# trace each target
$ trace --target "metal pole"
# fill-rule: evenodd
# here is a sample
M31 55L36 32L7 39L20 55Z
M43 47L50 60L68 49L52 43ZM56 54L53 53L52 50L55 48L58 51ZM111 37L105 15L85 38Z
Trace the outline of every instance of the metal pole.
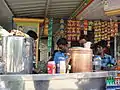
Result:
M114 58L117 59L117 39L115 35L114 40Z
M46 6L45 11L45 17L43 18L46 18L48 13L49 3L50 5L50 0L46 0L46 3L45 8Z

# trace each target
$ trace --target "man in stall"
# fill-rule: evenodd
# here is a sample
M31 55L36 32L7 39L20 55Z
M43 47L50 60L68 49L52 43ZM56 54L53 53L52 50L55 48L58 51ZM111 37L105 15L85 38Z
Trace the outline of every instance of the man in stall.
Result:
M60 38L57 42L58 50L59 51L55 52L54 56L54 60L56 64L56 66L59 62L60 61L66 61L66 65L67 67L69 63L71 58L69 53L68 44L67 40L64 38Z
M68 54L69 50L68 47L68 43L66 39L64 38L60 38L57 42L58 50L54 55L54 59L55 63L58 63L58 61L63 59L66 60L69 58ZM70 61L65 61L68 63Z

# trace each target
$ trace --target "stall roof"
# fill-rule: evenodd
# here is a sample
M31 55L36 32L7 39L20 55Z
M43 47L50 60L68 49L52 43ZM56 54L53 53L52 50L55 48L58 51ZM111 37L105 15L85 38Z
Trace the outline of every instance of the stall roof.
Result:
M11 25L12 20L12 16L13 16L11 12L5 3L4 0L0 0L0 25L4 27L6 29L11 29L12 27L12 23Z
M56 17L54 18L68 17L73 13L83 0L5 0L11 10L14 15L14 16L19 17L45 17L45 15L48 17Z
M91 3L93 4L91 4L82 12L75 18L79 19L83 19L94 20L101 20L99 19L104 20L108 20L113 19L114 20L119 19L115 16L107 16L104 11L104 5L101 0L95 0Z

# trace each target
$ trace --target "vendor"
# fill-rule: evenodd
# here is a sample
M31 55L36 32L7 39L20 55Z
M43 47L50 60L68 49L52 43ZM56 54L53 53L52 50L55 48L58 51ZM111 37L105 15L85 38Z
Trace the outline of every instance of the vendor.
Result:
M68 45L68 43L66 39L64 38L60 38L57 42L58 50L54 55L54 60L56 64L60 62L58 61L65 60L66 62L66 64L67 66L70 61L70 56L68 52L69 52Z

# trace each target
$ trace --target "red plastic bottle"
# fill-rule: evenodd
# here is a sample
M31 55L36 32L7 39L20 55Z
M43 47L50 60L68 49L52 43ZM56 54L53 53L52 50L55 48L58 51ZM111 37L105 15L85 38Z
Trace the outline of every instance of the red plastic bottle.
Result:
M47 66L48 74L55 74L56 72L56 66L54 61L49 61Z

